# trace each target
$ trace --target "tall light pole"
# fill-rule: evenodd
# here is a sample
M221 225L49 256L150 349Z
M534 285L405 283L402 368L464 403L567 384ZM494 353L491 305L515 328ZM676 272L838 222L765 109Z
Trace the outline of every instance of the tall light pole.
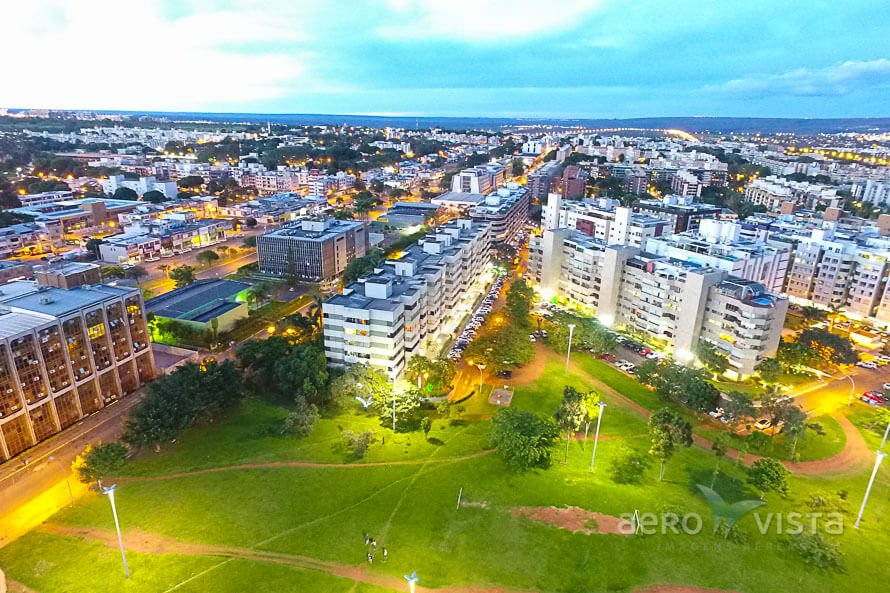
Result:
M883 450L885 446L888 439L888 435L890 435L890 422L888 422L888 424L886 428L882 439L881 446L880 448Z
M416 571L408 575L404 575L404 578L408 581L410 593L415 593L415 585L420 579L416 576Z
M596 454L601 421L606 404L606 403L601 401L596 404L599 408L599 411L595 433L595 437L591 460L590 471L592 472L594 471L595 459Z
M876 453L876 461L861 505L854 527L859 528L861 521L867 502L872 487L878 470L883 460L887 455L885 451L878 450Z
M72 490L68 473L64 467L61 463L57 458L53 456L49 456L49 461L54 462L59 466L65 477L66 486L69 494L70 504L72 506L74 505L75 501Z
M570 360L571 350L573 335L573 331L575 327L575 324L568 324L569 332L567 352L565 368L565 374L568 374L569 370L569 366Z
M481 396L483 382L483 372L487 365L484 363L478 362L476 363L470 362L469 365L477 367L480 373L479 384L479 391Z
M852 405L856 387L855 382L852 375L847 374L846 378L850 380L851 384L851 388L848 400L848 406Z
M112 485L103 489L103 493L109 497L114 519L120 549L125 573L126 578L130 579L130 573L128 565L118 518L116 509L114 493L115 493L116 485Z

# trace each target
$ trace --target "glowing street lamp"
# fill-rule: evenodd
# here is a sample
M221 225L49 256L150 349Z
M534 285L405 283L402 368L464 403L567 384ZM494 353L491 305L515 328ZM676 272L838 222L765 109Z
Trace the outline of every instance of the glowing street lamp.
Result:
M130 573L128 565L124 546L117 513L116 509L114 493L115 493L116 485L112 485L103 489L103 493L109 497L114 519L120 549L126 578L130 579Z
M410 593L415 593L415 584L420 580L417 576L415 571L408 575L404 575L404 578L408 581Z
M69 478L68 473L65 469L61 463L57 458L53 456L49 456L49 461L57 463L65 478L65 480L69 494L70 504L72 506L74 505L75 501Z
M854 527L858 529L872 488L877 472L883 460L887 455L886 452L878 450L876 453L876 461L861 505Z
M569 370L570 357L571 353L571 348L574 328L576 327L575 324L568 324L569 332L567 353L566 360L565 370L565 374L568 374Z
M597 419L597 423L595 433L595 437L591 460L590 471L593 472L595 464L595 456L596 454L601 421L605 408L607 404L601 401L596 404L599 408L599 413Z
M483 372L487 365L484 363L479 362L475 363L469 360L468 364L477 367L480 373L479 386L480 395L481 394L483 383Z

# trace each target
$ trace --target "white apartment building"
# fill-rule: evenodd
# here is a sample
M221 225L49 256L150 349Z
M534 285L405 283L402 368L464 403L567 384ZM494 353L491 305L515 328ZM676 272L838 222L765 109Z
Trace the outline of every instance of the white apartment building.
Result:
M39 206L65 200L70 200L74 199L72 191L49 191L35 194L18 195L18 197L23 207Z
M652 238L646 242L645 250L650 253L725 271L737 277L760 283L770 291L781 292L789 266L791 255L791 247L783 244L770 245L760 239L742 238L740 223L707 219L701 221L699 230Z
M490 241L495 242L514 242L528 222L529 206L529 196L526 188L516 183L512 182L486 196L483 201L472 207L469 211L469 216L473 221L490 224Z
M700 179L690 172L685 170L681 170L674 174L671 179L671 189L676 195L683 196L700 197L702 192L703 185Z
M825 228L812 231L810 236L802 239L797 245L785 290L792 300L826 309L842 309L847 316L863 319L871 318L883 325L890 323L890 296L887 289L890 272L890 239L874 235L855 237L843 236L830 225Z
M178 195L178 188L176 182L172 181L159 181L153 176L141 177L137 180L131 180L125 179L123 175L113 175L100 181L104 192L112 196L116 190L122 187L126 187L133 190L141 197L146 193L150 191L158 191L166 197L170 199L175 199Z
M890 181L879 181L868 179L868 180L854 184L852 190L852 194L861 201L877 205L885 204L890 202Z
M646 340L664 346L681 362L691 362L700 338L710 341L728 356L732 369L726 374L733 378L743 378L752 374L759 361L776 353L787 308L787 299L769 291L758 283L733 276L726 271L645 253L634 247L605 244L573 230L545 230L543 235L532 237L529 249L529 275L537 281L544 297L566 299L587 313L596 315L604 325L620 328L644 336Z
M418 243L400 254L400 258L388 260L373 273L344 288L343 292L330 298L323 304L324 326L324 345L329 367L340 368L353 364L366 364L383 369L395 381L402 373L409 358L415 354L436 355L457 330L458 326L491 276L487 273L489 261L490 225L457 218L438 227Z
M565 228L577 230L608 245L629 245L644 248L648 239L668 234L673 231L670 221L646 214L633 212L630 208L622 207L617 200L607 198L585 199L577 201L563 199L560 194L550 193L542 212L542 228L547 229L556 229Z
M756 179L747 185L745 192L746 200L756 205L764 205L769 211L778 211L783 203L790 202L811 209L820 204L832 207L842 206L843 199L837 195L837 189L823 184L791 181L781 177L769 176L764 178Z
M487 194L495 190L503 185L506 179L506 170L505 166L499 163L490 163L461 170L452 179L452 191L463 193Z

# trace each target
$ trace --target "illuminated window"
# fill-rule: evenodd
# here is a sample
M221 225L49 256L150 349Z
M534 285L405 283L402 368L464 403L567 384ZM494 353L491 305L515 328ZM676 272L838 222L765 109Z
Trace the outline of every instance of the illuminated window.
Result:
M105 325L100 323L89 327L88 332L90 338L93 339L99 338L105 335Z

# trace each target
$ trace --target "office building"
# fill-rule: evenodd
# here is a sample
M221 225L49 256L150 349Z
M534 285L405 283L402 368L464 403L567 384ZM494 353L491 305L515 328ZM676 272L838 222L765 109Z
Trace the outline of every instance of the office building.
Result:
M493 276L489 272L489 225L465 219L457 219L441 225L395 259L386 261L373 273L345 287L342 293L329 298L323 305L324 323L324 347L329 366L339 368L354 364L366 364L382 369L393 379L400 377L407 361L415 354L437 357Z
M154 362L150 347L141 291L137 289L97 284L57 288L40 284L42 281L14 281L0 287L0 460L8 459L135 390L154 376ZM62 276L70 273L62 269Z
M360 221L343 221L332 218L317 217L304 219L295 224L274 230L257 238L259 273L316 282L333 280L342 273L351 260L367 255L369 244L367 225Z
M451 189L453 192L483 194L489 193L497 189L503 185L506 179L506 170L505 166L499 163L489 163L465 169L464 169L455 174L452 180L452 185Z

